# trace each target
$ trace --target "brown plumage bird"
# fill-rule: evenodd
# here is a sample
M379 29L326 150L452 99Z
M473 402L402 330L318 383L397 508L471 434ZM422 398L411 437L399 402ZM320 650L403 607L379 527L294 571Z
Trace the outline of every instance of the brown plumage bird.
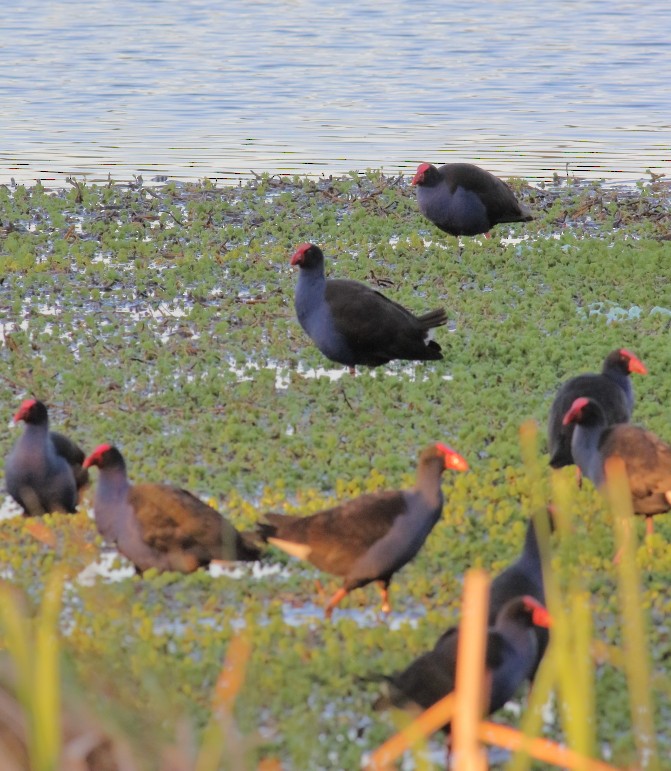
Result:
M128 479L124 460L118 449L108 444L101 444L85 460L85 467L97 466L100 470L94 501L94 513L97 526L103 536L116 544L118 550L132 562L140 573L150 568L186 572L190 572L215 560L255 560L258 556L258 550L244 540L243 536L215 510L185 490L167 485L146 483L132 486Z
M74 513L78 502L78 491L88 483L88 472L82 467L86 455L74 442L62 434L50 431L47 406L37 399L25 399L14 416L14 422L24 421L26 428L5 460L5 483L9 493L23 509L26 516L38 516L52 512Z
M598 402L603 412L607 425L630 422L634 402L634 397L630 374L647 374L647 369L641 360L632 352L622 347L610 352L604 361L601 373L590 373L579 375L568 380L561 385L551 406L548 423L548 439L551 467L558 468L574 463L571 446L574 424L563 424L564 416L576 398L583 396Z
M635 513L646 517L646 529L650 535L653 531L653 516L671 510L671 446L646 429L631 424L618 424L608 427L603 410L597 401L584 397L578 397L572 404L563 419L564 425L574 425L572 444L572 454L583 475L590 479L597 488L601 488L605 481L604 463L610 457L620 457L624 462L631 491L633 508Z
M411 489L380 492L365 495L305 518L271 513L265 515L266 522L258 524L260 538L294 556L308 561L321 570L344 578L343 586L332 596L325 609L327 618L344 597L354 589L375 581L380 585L382 593L382 612L389 612L388 588L393 574L415 556L441 515L443 504L441 477L445 468L464 472L469 466L463 457L445 445L439 443L428 446L420 455L415 486Z
M534 218L530 210L518 201L509 186L499 178L475 165L466 163L445 164L439 168L429 163L422 163L418 167L411 184L416 186L418 206L423 215L446 233L456 236L471 236L486 233L494 226L501 223L530 221Z

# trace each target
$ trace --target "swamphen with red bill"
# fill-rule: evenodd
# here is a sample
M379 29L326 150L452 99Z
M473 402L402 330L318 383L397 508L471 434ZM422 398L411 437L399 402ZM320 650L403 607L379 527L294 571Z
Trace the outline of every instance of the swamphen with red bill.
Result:
M331 598L324 610L329 618L334 608L352 590L376 580L382 589L382 612L389 612L388 588L393 574L415 556L440 517L443 507L441 479L444 470L466 471L469 466L463 457L445 445L437 442L423 450L419 459L415 486L411 489L371 493L309 516L300 517L271 513L265 515L266 522L259 523L259 533L262 539L294 556L308 561L321 570L344 578L343 585Z
M134 485L128 480L125 461L120 451L112 445L102 443L85 460L85 467L98 466L99 472L94 501L94 514L96 523L102 535L117 546L118 550L132 562L139 574L151 568L184 572L191 572L202 566L206 566L213 560L255 560L259 551L250 543L219 513L186 490L163 484L146 483Z
M53 512L75 513L78 500L78 492L88 481L88 473L83 467L85 453L71 440L62 434L50 431L47 407L43 402L35 399L25 399L13 418L15 422L23 421L26 428L5 460L5 483L8 492L23 509L26 516L38 516Z
M525 222L534 219L531 211L518 201L510 187L499 178L479 167L469 163L455 163L443 165L439 168L429 163L422 163L418 167L411 184L416 186L418 206L423 215L443 231L454 236L472 236L486 233L497 224L513 222Z
M605 481L605 461L612 457L620 457L624 462L632 497L634 514L646 516L646 529L650 535L653 531L653 516L671 510L671 447L652 432L641 427L629 424L608 425L603 410L598 402L586 397L577 397L563 418L564 425L574 425L571 449L573 456L583 475L590 479L597 488L601 488Z
M610 352L604 361L601 373L587 373L571 378L561 385L551 406L548 424L548 439L551 467L558 468L573 464L574 460L571 450L571 441L574 429L574 423L565 424L562 419L577 397L587 397L599 403L604 415L607 425L630 422L634 402L634 396L630 377L632 373L647 375L647 369L641 360L632 352L621 347Z
M529 679L537 666L538 644L534 629L538 627L549 628L551 620L545 607L531 596L521 596L509 600L499 611L487 634L485 667L489 676L489 698L487 702L486 715L498 710L510 699L525 680ZM374 703L374 709L379 710L387 709L392 706L417 714L427 709L454 690L455 684L458 647L458 628L452 628L441 636L433 649L419 657L401 673L385 678L385 693ZM449 723L442 728L449 731Z
M418 316L374 289L360 282L344 279L327 279L324 270L324 256L321 248L305 242L297 248L290 263L300 269L295 295L295 308L299 322L320 351L331 361L353 368L357 365L376 367L394 360L442 360L441 347L429 337L432 329L447 324L446 310L440 308Z

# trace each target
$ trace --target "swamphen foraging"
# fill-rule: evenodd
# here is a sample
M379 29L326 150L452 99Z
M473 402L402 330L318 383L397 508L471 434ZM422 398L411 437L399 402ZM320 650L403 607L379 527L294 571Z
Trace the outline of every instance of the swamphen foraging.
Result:
M62 434L49 431L48 409L44 403L35 399L25 399L13 418L15 422L24 421L25 430L8 455L5 464L5 482L8 492L23 509L26 516L38 516L53 512L75 513L78 500L78 491L88 483L88 472L82 467L86 455L74 442Z
M330 599L325 609L327 618L344 597L354 589L375 581L380 585L382 593L382 612L389 612L388 588L393 574L415 556L440 517L443 507L441 477L444 470L466 471L469 465L462 456L445 445L437 442L424 449L419 459L415 486L408 490L383 491L365 495L305 518L271 513L265 515L266 522L258 524L261 538L294 556L308 561L321 570L344 578L343 585Z
M324 269L324 256L321 248L305 242L298 247L292 257L291 264L299 266L300 270L295 295L295 308L299 322L321 352L332 361L353 368L357 365L376 367L394 360L442 360L441 347L430 338L430 330L447 323L446 311L440 308L418 316L365 284L348 279L326 279Z
M510 187L499 178L477 166L466 163L445 164L439 168L429 163L422 163L418 167L411 184L416 186L418 206L423 215L446 233L456 236L471 236L486 233L497 224L512 222L525 222L534 219L531 211L517 200Z
M629 374L647 374L647 369L641 360L629 350L621 348L610 352L604 361L601 373L590 373L579 375L568 380L561 385L551 406L548 424L548 439L550 458L550 467L557 468L573 464L574 460L571 450L571 442L575 424L563 422L564 417L576 398L583 396L598 402L603 412L607 425L629 422L634 404L634 394Z
M258 556L258 550L215 510L187 491L173 486L148 483L133 485L128 480L125 461L117 448L108 444L101 444L85 460L85 467L98 466L99 472L94 501L94 513L97 526L103 536L116 544L118 550L132 562L140 573L151 568L184 572L191 572L202 566L206 566L213 560L255 560Z

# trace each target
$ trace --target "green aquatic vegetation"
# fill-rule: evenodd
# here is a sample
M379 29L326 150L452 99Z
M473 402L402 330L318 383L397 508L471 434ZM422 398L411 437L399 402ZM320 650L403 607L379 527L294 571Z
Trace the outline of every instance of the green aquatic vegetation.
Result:
M282 570L256 575L244 567L240 576L156 575L82 585L75 576L99 555L100 540L87 514L46 518L57 538L54 547L37 540L19 518L1 523L0 568L5 578L38 597L54 565L69 566L61 628L68 665L106 719L121 727L137 746L161 747L184 715L200 730L209 720L213 685L233 633L244 624L252 645L246 680L235 706L242 732L261 732L255 756L280 755L288 768L349 768L393 730L388 717L371 712L377 686L356 678L402 668L457 620L463 572L474 565L497 572L518 554L533 496L520 454L519 425L530 417L540 425L540 453L549 406L559 383L577 372L598 370L607 351L625 345L642 357L651 374L635 380L635 418L671 441L671 383L666 379L669 318L669 189L660 181L621 191L572 179L536 189L515 185L538 218L531 223L497 228L491 238L451 239L420 217L408 180L369 171L338 179L262 178L232 189L200 184L71 186L67 191L0 187L0 404L7 425L21 399L31 392L48 401L53 429L64 430L90 451L100 442L117 442L127 457L131 479L179 484L205 497L240 529L249 531L265 511L307 514L367 491L411 486L417 454L429 441L444 440L470 460L471 473L445 476L446 511L416 559L395 576L391 598L396 614L413 618L392 628L378 617L375 587L352 593L331 625L324 624L315 579L333 592L339 582L272 549L264 559ZM450 324L435 331L446 356L443 361L347 374L336 381L304 374L311 368L332 368L301 331L293 311L294 273L288 264L297 242L321 243L330 275L366 281L417 312L445 304ZM577 581L588 590L596 638L621 647L612 522L602 499L587 482L575 496L574 539L553 538L554 557L566 586ZM637 547L644 611L648 613L651 665L658 678L671 678L664 619L668 614L671 520L660 516L654 537ZM622 674L601 663L595 674L596 746L610 745L614 761L624 767L635 751ZM669 747L670 694L660 689L656 715L660 752ZM0 435L0 454L6 455L20 428ZM509 233L526 241L502 242Z

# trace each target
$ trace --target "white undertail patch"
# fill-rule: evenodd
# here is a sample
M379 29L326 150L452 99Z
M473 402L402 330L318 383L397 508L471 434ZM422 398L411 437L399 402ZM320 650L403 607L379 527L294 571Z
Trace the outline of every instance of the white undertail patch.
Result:
M312 549L309 545L292 542L277 538L271 537L267 539L269 543L289 554L301 560L307 560L312 550Z

